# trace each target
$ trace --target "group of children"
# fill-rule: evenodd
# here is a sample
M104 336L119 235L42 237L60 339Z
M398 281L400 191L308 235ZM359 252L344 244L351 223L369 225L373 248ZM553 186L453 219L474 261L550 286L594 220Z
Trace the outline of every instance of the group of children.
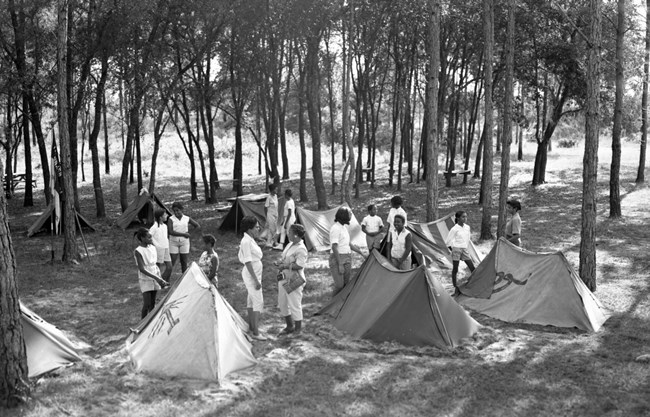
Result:
M143 299L143 305L141 313L142 319L154 308L157 291L168 286L174 265L180 259L182 273L188 268L190 243L189 226L201 228L197 222L183 214L183 205L175 201L172 205L173 216L168 217L166 210L156 210L154 225L149 229L141 228L133 234L140 242L134 253L138 269L138 276ZM412 237L407 228L407 212L402 208L403 200L401 196L392 196L391 207L386 220L387 225L386 254L392 265L399 270L411 270ZM295 205L290 188L285 191L282 222L278 221L278 207L277 186L271 183L265 203L266 229L260 236L265 242L265 247L282 250L292 225L296 222ZM445 244L451 252L452 260L452 281L455 296L459 294L457 279L460 260L464 261L472 272L475 268L469 252L471 230L467 222L467 213L463 210L455 212L455 223L445 240ZM378 215L376 206L372 204L367 207L368 215L362 219L361 228L366 237L368 250L382 250L381 245L384 239L384 223ZM214 247L216 240L213 235L207 234L201 236L205 247L197 263L208 279L216 286L218 285L217 273L219 266L219 259ZM506 206L511 217L506 226L506 238L515 245L520 245L521 221L518 213L521 209L521 204L515 200L509 200Z

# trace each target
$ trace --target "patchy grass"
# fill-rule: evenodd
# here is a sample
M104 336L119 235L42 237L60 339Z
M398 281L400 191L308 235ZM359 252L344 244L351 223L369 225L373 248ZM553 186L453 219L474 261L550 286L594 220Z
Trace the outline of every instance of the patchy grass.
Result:
M650 365L633 361L640 354L650 353L648 330L650 311L648 271L650 189L634 185L639 146L624 143L621 179L624 218L607 219L609 152L604 142L599 156L598 297L614 314L599 333L591 334L572 329L505 323L485 316L472 314L484 327L461 347L451 350L355 340L333 328L326 318L312 316L329 297L331 282L325 253L310 256L305 301L305 332L300 338L274 339L253 345L259 363L256 367L230 375L220 385L200 381L158 378L134 373L123 345L129 327L137 325L141 303L132 252L135 246L131 231L123 231L111 225L119 214L118 176L104 177L108 220L95 220L92 187L86 184L80 189L82 212L98 225L98 232L85 235L90 256L77 267L50 263L51 244L59 258L63 240L46 237L25 238L25 232L38 214L39 208L23 208L20 193L8 205L19 274L18 282L21 299L46 319L67 332L72 339L90 345L83 353L83 362L36 380L32 402L3 416L318 416L428 416L432 415L469 416L574 415L640 416L650 414ZM534 144L526 144L525 161L513 161L510 180L511 194L522 200L525 248L535 251L563 251L577 268L580 237L582 148L556 148L549 154L547 184L531 188ZM202 231L217 235L220 260L220 291L241 314L245 309L245 289L240 278L237 257L238 236L217 231L222 214L200 201L189 201L184 155L165 149L157 193L166 201L180 200L187 204L186 212L202 224ZM472 179L466 186L454 179L452 188L440 188L440 214L465 209L476 238L481 214L477 205L479 181ZM264 293L266 309L261 328L271 336L284 327L275 304L277 286L270 264L279 253L265 251ZM389 197L399 192L385 185L385 168L381 169L375 189L363 184L361 197L352 203L359 219L368 203L377 203L382 217L386 217ZM402 193L410 219L424 221L425 183L403 184ZM260 192L264 185L252 162L246 174L247 191ZM200 232L193 232L191 258L198 259ZM222 181L219 199L232 195L230 180ZM308 187L311 201L300 204L315 210L313 187ZM486 254L494 242L479 242L479 249ZM284 185L297 190L299 182L295 178ZM449 276L440 276L441 281L449 287ZM363 259L355 258L356 268ZM221 164L220 174L228 170Z

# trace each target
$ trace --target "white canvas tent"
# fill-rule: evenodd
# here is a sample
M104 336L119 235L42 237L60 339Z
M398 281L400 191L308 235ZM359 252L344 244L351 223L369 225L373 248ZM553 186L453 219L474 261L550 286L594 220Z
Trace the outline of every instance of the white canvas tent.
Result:
M34 378L64 366L67 366L81 360L72 343L57 327L45 321L39 316L28 308L21 301L20 305L22 324L27 356L28 368L28 374L30 378Z
M251 345L246 336L247 325L207 279L196 263L192 263L181 279L177 281L157 307L151 312L129 336L126 343L127 350L137 370L158 375L219 381L229 373L255 365L256 361L251 351Z
M297 219L297 223L302 224L305 228L305 243L308 250L314 250L318 252L330 250L329 232L334 223L336 212L342 207L347 207L347 205L342 206L338 206L329 210L323 211L312 211L297 207L296 211ZM364 233L362 231L361 226L354 215L351 210L351 219L350 223L347 227L350 237L350 241L357 246L366 248L367 244Z

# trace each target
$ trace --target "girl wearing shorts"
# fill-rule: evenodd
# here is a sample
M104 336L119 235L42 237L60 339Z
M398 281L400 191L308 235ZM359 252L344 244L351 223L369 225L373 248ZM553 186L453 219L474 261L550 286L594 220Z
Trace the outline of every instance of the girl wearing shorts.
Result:
M160 277L160 272L156 264L157 256L156 249L152 241L152 236L146 228L141 228L133 235L138 239L139 243L138 247L134 250L134 255L138 269L138 276L140 289L143 296L143 304L141 312L141 318L146 317L148 313L154 309L157 291L169 285L168 282Z
M168 281L172 271L172 266L169 248L169 240L167 224L168 216L166 211L162 209L157 209L154 213L155 222L149 230L153 240L153 244L156 248L157 254L157 259L156 263L161 272L163 269L163 264L165 267L162 273L162 278Z
M457 275L460 261L464 260L471 272L474 271L475 267L472 261L468 250L470 242L470 226L466 224L467 218L468 217L466 212L461 210L455 213L455 224L450 231L445 241L446 246L448 246L452 253L452 261L453 265L452 272L452 281L454 288L454 297L460 294L457 284Z
M190 247L190 243L189 224L196 228L200 228L200 225L189 217L183 214L183 205L179 202L174 202L172 205L173 216L168 219L169 246L172 268L180 256L181 269L184 274L188 266Z

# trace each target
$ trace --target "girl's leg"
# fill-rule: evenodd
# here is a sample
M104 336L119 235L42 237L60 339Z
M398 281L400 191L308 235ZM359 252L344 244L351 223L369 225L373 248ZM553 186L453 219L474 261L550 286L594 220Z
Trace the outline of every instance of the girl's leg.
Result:
M164 271L162 274L162 278L167 281L169 282L169 278L171 277L173 267L171 261L167 261L164 263L165 267Z
M188 266L189 254L190 253L181 253L180 256L180 260L181 268L183 273L185 272Z
M459 267L459 261L455 260L453 260L452 263L453 263L452 274L452 283L454 288L457 288L457 275Z
M470 260L468 260L464 262L466 263L466 264L472 273L475 269L475 267L472 261Z
M143 297L143 304L141 312L141 318L144 318L153 309L155 305L155 301L156 291L147 291L142 293Z
M172 253L171 255L170 253L171 261L171 268L172 270L177 261L179 257L179 254L177 253ZM171 272L170 270L170 274L171 276Z

